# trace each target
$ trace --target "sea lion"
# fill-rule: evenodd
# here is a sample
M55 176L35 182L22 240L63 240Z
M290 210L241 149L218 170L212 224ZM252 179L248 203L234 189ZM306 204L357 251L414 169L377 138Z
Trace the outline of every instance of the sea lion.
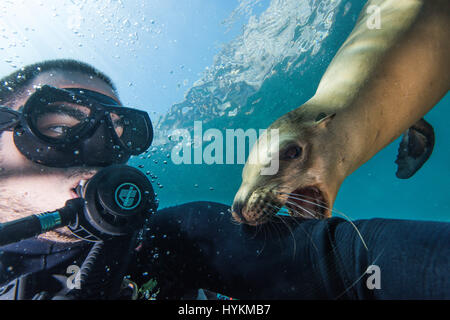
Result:
M287 208L290 214L310 218L326 218L331 216L332 208L340 186L344 179L383 148L404 133L397 159L399 178L410 178L430 156L434 143L434 130L422 117L448 92L450 85L450 2L435 0L373 0L366 4L353 30L333 59L321 80L314 96L303 105L277 119L267 130L279 129L279 141L261 136L250 153L249 158L253 160L262 154L270 158L272 150L277 149L279 156L279 171L273 175L261 175L261 169L266 166L267 161L247 161L242 174L242 184L235 197L232 209L234 220L252 225L258 225L271 219L282 207ZM381 24L380 28L369 28L371 16L369 7L377 9Z

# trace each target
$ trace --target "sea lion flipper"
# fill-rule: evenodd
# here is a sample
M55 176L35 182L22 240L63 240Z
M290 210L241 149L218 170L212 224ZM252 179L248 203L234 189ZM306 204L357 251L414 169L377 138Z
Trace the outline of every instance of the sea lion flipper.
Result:
M420 169L430 156L433 150L435 138L433 127L426 121L422 118L407 130L404 134L398 150L397 160L395 161L398 166L396 176L401 179L406 179L411 177Z

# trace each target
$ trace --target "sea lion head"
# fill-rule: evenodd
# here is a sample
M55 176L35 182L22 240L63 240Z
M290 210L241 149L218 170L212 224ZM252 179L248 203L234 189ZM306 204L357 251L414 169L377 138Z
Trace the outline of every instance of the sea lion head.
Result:
M290 215L299 217L323 219L331 216L331 208L333 204L339 187L345 177L341 164L345 160L339 148L344 141L333 143L336 136L334 123L335 113L320 112L316 111L312 112L294 110L284 115L273 123L259 139L252 149L243 170L242 177L242 183L235 197L232 208L232 215L236 221L252 225L258 225L272 219L282 207L287 208ZM278 159L278 169L274 162ZM262 174L262 169L270 173ZM270 172L269 168L277 169Z

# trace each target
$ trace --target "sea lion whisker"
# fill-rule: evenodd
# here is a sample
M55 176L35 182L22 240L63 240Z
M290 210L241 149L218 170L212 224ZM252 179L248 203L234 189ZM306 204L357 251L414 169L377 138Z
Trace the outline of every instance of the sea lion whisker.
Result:
M266 231L267 228L263 228L262 225L260 229L263 230L264 234L264 240L262 248L259 250L258 255L260 255L263 251L266 245L267 240L267 236ZM265 212L264 209L263 212Z
M261 225L257 224L259 225L255 225L253 226L254 228L254 234L250 237L253 239L255 239L259 232L261 228Z
M268 227L271 228L273 227L274 231L275 230L278 237L278 240L280 244L280 247L282 247L282 241L281 233L278 227L277 222L277 218L279 218L279 217L275 215L276 216L271 215L270 219L270 223L268 223Z
M277 215L273 215L273 219L274 218L280 221L292 232L290 228L285 220L289 219L289 221L293 221L307 236L310 240L317 252L319 252L319 251L313 240L311 236L304 228L298 220L297 217L288 216L284 216L282 217ZM266 204L277 210L279 210L283 207L281 207L268 203ZM304 214L299 212L293 208L289 208L301 217L304 217Z
M284 220L284 219L279 216L274 215L276 216L273 217L277 217L286 227L288 229L293 240L293 259L295 259L296 251L296 239L293 231L289 225Z
M239 225L242 223L238 221L233 217L232 215L230 219L231 223L233 223L235 225Z
M277 192L281 194L285 194L293 196L299 196L314 200L325 205L328 204L324 201L322 201L313 197L309 196L302 195L300 194L284 192ZM328 207L324 207L324 208L329 209Z
M290 208L294 213L299 215L300 217L304 217L304 214L300 212L299 211L294 209L295 208ZM271 206L273 208L277 211L281 210L282 208L283 207L275 206L274 206L269 203L267 205Z
M287 200L286 199L286 203L292 205L293 205L305 211L312 217L316 219L319 219L316 214L313 213L308 210L300 205L294 202Z
M287 202L289 204L294 205L299 208L303 210L301 211L300 211L296 209L291 206L289 209L290 210L299 217L304 218L309 218L309 216L312 216L313 218L317 218L309 212L302 212L304 211L308 211L304 208L303 208L297 204L290 202L289 203Z
M343 213L336 211L334 211L345 218L353 227L357 233L363 244L366 250L368 251L368 247L367 247L366 243L363 238L362 235L359 230L356 226L351 220L348 216Z
M296 214L301 217L305 217L304 213L301 212L293 208L289 208L294 212L292 213ZM282 207L276 207L275 209L278 211L282 209Z
M352 284L345 289L342 293L335 297L336 300L341 298L344 294L358 283L367 273L365 272L363 272L360 277L355 280ZM369 265L375 265L379 257L384 253L384 248L378 255Z
M300 200L307 203L312 204L319 207L329 210L333 212L339 213L340 212L327 206L321 205L315 202L309 201L305 198L309 198L320 202L320 201L315 199L315 198L310 197L297 194L287 193L279 193L281 194L290 195L292 199Z
M282 208L281 207L273 205L269 203L267 203L267 205L273 208L278 211Z
M278 212L281 208L282 207L271 205L273 204L267 203L267 205L271 207L277 211Z
M337 210L327 208L330 210L334 213L335 213L344 217L346 221L348 221L353 227L357 233L363 244L367 251L368 249L368 248L359 230L356 226L351 220L348 216L341 212ZM293 197L292 198L300 200L308 203L313 204L320 207L324 207L322 206L317 204L301 198ZM291 203L289 204L294 204L292 203ZM289 202L288 200L287 202Z
M307 198L319 201L314 198L297 194L285 193L279 193L281 194L290 195L292 199L300 200L307 203L312 204L325 209L332 211L334 210L333 209L327 206L321 205L315 202L314 202L307 200ZM337 212L335 209L334 211Z
M368 250L369 250L365 241L360 231L347 215L342 212L322 206L314 202L310 201L297 197L292 197L295 199L303 201L307 203L308 203L331 210L333 212L338 214L342 216L352 225L362 242L367 251ZM313 218L317 218L310 211L304 208L298 204L294 202L287 200L286 203L293 205L302 209L309 213Z
M279 216L275 216L280 220L285 224L286 224L285 220L293 221L306 235L311 242L317 252L319 252L319 250L315 244L312 237L305 229L302 225L301 222L299 222L297 217L287 216L282 216L284 217Z
M262 224L259 224L255 226L255 236L253 237L257 238L256 237L262 230L264 233L264 229Z
M278 227L278 225L282 222L280 218L280 216L276 215L272 215L271 218L270 222L275 226Z

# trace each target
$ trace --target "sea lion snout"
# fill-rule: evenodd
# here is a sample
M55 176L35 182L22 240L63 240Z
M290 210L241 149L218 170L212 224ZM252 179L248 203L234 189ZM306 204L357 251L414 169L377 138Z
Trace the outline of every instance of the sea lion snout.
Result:
M317 115L317 111L306 112L302 111L288 114L275 121L267 130L278 129L278 138L275 142L261 137L252 149L242 174L242 184L235 197L233 207L233 217L238 222L253 225L258 225L276 219L276 215L287 213L294 217L308 219L324 219L330 217L335 196L334 186L339 184L341 172L334 155L339 154L339 145L337 144L330 148L327 142L334 137L334 133L331 129L336 113L327 114L322 112ZM275 174L265 175L260 172L265 163L254 161L261 154L276 154L279 169Z
M232 212L232 215L235 220L239 222L244 223L246 222L245 219L242 214L242 210L245 204L245 202L241 200L234 200L234 201L231 208Z
M247 189L243 184L239 189L235 196L231 209L232 211L232 215L235 220L240 223L247 223L246 219L244 217L242 212L248 199L249 194Z
M269 220L272 215L276 213L273 204L278 202L271 191L266 188L260 188L252 190L243 185L238 191L233 202L232 209L232 215L235 220L240 223L245 223L251 225L257 225Z

